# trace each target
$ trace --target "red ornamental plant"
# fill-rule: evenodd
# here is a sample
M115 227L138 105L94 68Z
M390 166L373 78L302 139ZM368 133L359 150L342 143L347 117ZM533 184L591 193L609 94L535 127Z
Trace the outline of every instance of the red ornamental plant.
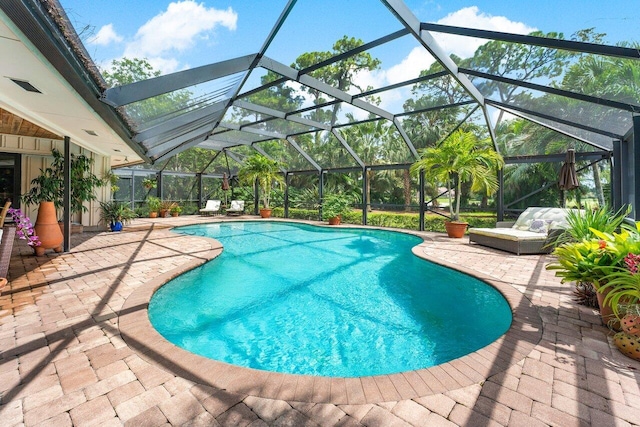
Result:
M27 240L27 244L32 247L36 247L41 245L41 242L38 236L36 235L34 227L29 218L19 209L9 208L8 213L12 218L16 226L16 236L20 239Z

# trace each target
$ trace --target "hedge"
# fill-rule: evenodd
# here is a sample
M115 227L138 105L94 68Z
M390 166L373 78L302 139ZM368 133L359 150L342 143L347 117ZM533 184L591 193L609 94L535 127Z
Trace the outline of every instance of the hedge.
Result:
M398 228L415 230L419 230L419 214L415 213L370 212L367 216L368 225L374 226ZM486 213L482 216L477 213L466 216L464 213L460 216L462 220L469 223L469 227L495 227L496 221L496 215L491 213ZM429 214L425 214L425 231L441 232L445 232L444 223L445 218L437 215ZM318 210L299 209L289 208L289 218L318 221ZM342 216L342 222L349 224L362 224L362 212L354 210ZM273 208L272 217L284 218L284 208Z

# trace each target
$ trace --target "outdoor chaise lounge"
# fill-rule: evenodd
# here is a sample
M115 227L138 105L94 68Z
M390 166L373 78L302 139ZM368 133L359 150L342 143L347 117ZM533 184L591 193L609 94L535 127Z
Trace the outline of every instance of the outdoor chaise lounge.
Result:
M199 210L200 214L202 215L206 215L219 213L221 205L221 201L219 200L207 200L205 207Z
M548 253L552 251L552 244L559 235L563 229L567 227L566 217L569 209L559 208L529 207L521 214L515 222L498 222L495 228L469 228L469 241L490 247L514 253L518 255Z
M232 200L230 206L226 211L227 215L240 215L244 213L244 201L242 200Z

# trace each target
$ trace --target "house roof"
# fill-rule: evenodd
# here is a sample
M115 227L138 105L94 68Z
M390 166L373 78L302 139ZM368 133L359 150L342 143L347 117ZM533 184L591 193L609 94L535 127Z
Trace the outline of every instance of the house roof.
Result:
M144 154L131 140L132 134L125 120L98 99L105 86L100 84L101 78L91 60L79 43L72 43L75 32L56 1L27 1L23 2L1 2L0 7L0 56L6 59L0 63L0 107L3 111L3 117L14 125L2 127L3 133L58 139L68 135L72 142L93 152L110 157L113 166L145 159ZM65 35L61 30L61 25L68 29Z

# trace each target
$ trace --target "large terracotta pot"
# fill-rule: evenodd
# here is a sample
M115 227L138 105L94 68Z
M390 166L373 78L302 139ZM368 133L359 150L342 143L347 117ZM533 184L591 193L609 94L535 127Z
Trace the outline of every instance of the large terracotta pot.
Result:
M56 210L53 202L41 202L38 211L36 222L34 228L37 235L41 243L40 248L45 249L53 249L57 252L62 252L63 235L60 229L57 218Z
M610 304L605 305L604 300L610 291L610 288L605 289L603 293L598 288L600 287L596 286L597 292L596 292L598 301L599 309L603 324L616 331L620 331L620 323L617 317L616 317Z
M449 237L454 238L462 238L468 226L468 223L456 221L445 221L445 228Z
M270 218L272 213L272 209L263 208L259 210L261 218Z

